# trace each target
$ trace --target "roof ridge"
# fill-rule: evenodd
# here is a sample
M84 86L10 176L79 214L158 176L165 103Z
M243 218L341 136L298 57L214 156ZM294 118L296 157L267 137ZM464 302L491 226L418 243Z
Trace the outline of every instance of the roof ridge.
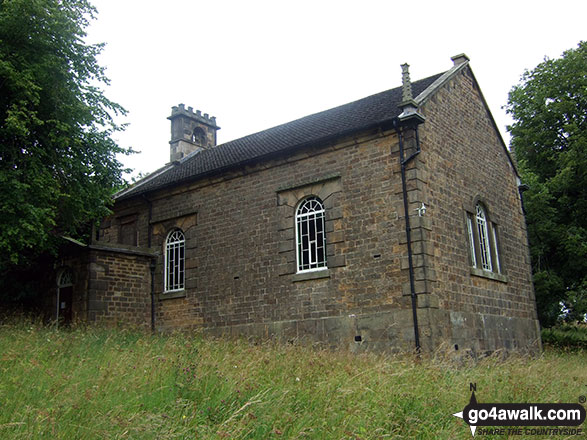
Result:
M122 199L214 173L222 172L231 167L235 167L254 160L261 160L269 155L281 153L289 149L321 142L393 120L402 112L399 106L402 100L402 86L393 88L283 123L218 145L187 157L175 166L165 166L154 176L148 176L144 181L140 181L132 187L117 195L118 200ZM421 94L447 72L443 72L412 82L414 92Z
M225 142L212 148L217 148L237 141L261 134L268 131L310 118L338 109L368 100L374 97L389 93L397 90L401 90L402 86L401 85L396 87L372 94L365 97L361 98L342 104L323 110L288 121L244 136ZM426 77L413 82L412 85L416 84L447 73L448 71Z
M345 107L365 101L374 97L390 93L397 90L401 90L403 86L399 86L372 94L362 98L320 111L307 115L252 133L217 145L199 152L199 154L204 154L220 148L223 148L236 142L258 136L285 126L315 117L319 115L324 114L337 109L341 109ZM439 74L429 76L411 83L413 85L425 81L431 78L446 74L448 72L444 72ZM180 165L189 162L189 160L194 158L195 154L191 154L180 160Z

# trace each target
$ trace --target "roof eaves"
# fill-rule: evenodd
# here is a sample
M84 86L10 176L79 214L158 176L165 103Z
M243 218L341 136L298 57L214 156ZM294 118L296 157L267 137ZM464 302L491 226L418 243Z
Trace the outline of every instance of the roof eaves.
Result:
M61 236L62 239L77 246L83 247L87 247L87 245L80 241L67 236Z
M166 171L172 168L176 163L172 162L165 165L137 182L131 186L120 191L113 195L113 199L117 200L122 199L139 188L146 183L162 174Z
M291 145L283 149L278 150L248 158L231 164L208 171L169 182L151 189L147 189L144 193L151 193L164 189L199 180L208 177L220 174L252 163L256 163L276 157L294 150L306 148L311 146L328 142L363 131L368 131L378 127L386 128L393 125L397 120L397 116L376 122L371 124L343 131L316 139ZM129 198L144 192L140 192L136 194L128 194Z
M103 243L99 244L92 244L87 246L88 249L123 254L134 255L138 255L148 257L154 257L158 254L156 251L150 248L137 247L133 246L124 247L120 245L113 244L107 243Z

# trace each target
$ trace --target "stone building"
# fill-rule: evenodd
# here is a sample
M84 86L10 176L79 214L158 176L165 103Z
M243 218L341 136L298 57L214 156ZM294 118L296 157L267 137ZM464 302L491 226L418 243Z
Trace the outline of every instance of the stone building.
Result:
M90 321L151 326L158 331L201 328L214 334L322 341L327 345L390 350L420 348L426 352L444 348L482 352L502 349L536 350L540 343L519 177L514 163L498 131L465 55L458 55L449 71L410 83L407 65L403 65L403 86L216 146L217 120L182 104L171 111L170 162L132 187L117 194L113 214L104 220L91 245L70 242L53 303L73 317ZM56 301L61 289L68 301Z

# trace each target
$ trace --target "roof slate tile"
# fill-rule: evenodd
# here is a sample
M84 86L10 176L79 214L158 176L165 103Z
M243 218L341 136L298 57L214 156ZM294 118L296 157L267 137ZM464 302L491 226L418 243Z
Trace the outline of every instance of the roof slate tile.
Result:
M402 88L398 87L347 104L314 114L253 134L231 141L186 157L176 165L157 176L122 193L117 199L121 200L183 182L222 172L226 170L252 161L261 160L267 156L293 148L317 144L327 139L352 133L396 118L401 112L399 105L402 100ZM421 93L443 74L442 73L412 83L413 92L415 96Z

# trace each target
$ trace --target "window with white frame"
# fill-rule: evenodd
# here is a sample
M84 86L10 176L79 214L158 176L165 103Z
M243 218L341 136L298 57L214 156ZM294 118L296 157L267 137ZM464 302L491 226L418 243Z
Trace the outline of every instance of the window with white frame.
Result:
M502 273L500 258L497 225L490 221L486 209L483 204L479 202L475 206L475 213L467 213L466 222L471 264L472 268L481 269L487 272Z
M477 229L479 240L480 254L481 258L481 265L483 269L488 271L492 271L492 267L491 254L488 230L487 217L486 219L485 209L478 203L476 206L476 221Z
M183 290L185 286L185 237L182 231L177 228L169 233L165 243L165 257L164 290L166 292L170 292Z
M325 229L325 212L323 203L318 197L312 196L303 200L299 205L297 209L295 218L296 224L297 270L299 272L320 270L327 268Z

